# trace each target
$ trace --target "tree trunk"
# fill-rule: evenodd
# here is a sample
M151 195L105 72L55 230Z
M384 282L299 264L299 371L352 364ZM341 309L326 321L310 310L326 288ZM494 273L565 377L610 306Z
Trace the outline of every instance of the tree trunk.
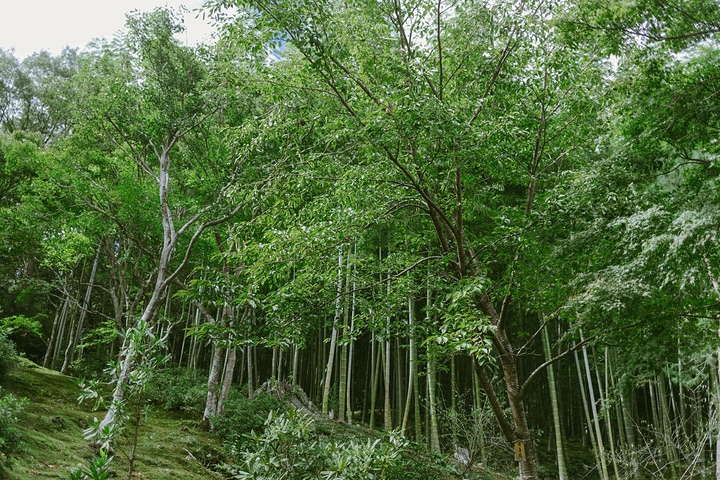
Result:
M349 269L351 249L349 247L346 264L346 274L344 294L345 304L343 317L342 334L343 340L340 355L338 399L338 420L346 421L347 401L348 387L347 389L348 365L348 345L346 337L348 333L347 330L349 322L350 310L347 300L349 296L350 282L350 269Z
M429 423L430 427L430 451L433 453L440 453L439 434L437 416L436 385L437 387L435 358L432 347L432 346L428 344L427 360L428 382Z
M225 403L229 396L232 385L232 382L237 361L237 347L231 347L226 361L226 366L222 384L222 386L216 409L216 415L221 415L224 411Z
M392 428L392 421L390 401L390 393L391 385L390 381L391 367L390 359L391 355L391 351L390 332L389 328L390 322L390 315L387 319L386 338L385 342L384 369L385 374L384 377L384 390L385 394L384 399L384 426L385 430L390 431Z
M210 417L217 415L218 395L218 387L220 380L223 348L216 344L213 349L213 352L207 386L206 403L203 415L203 423L206 428L211 428L211 422Z
M330 347L326 369L322 403L322 412L325 416L329 414L329 400L335 354L337 338L338 334L337 329L338 322L342 313L341 305L342 285L342 270L343 254L340 247L338 258L338 281L336 293L335 312L331 337Z
M53 323L51 334L47 347L43 362L43 368L50 368L51 360L54 347L61 318L65 315L68 306L69 300L68 296L66 296L62 307L57 309L55 317Z
M549 386L555 433L555 441L557 461L558 462L559 480L567 480L568 478L565 463L564 451L562 437L562 431L560 419L560 413L557 394L557 387L553 365L548 365L547 370L548 382ZM542 338L545 361L549 361L552 357L552 352L546 325L542 330ZM543 316L539 315L542 324L544 321Z
M588 385L588 390L590 398L590 402L593 418L593 423L595 430L596 438L598 449L598 455L600 460L601 470L601 479L605 480L609 479L604 450L604 446L602 436L596 404L592 378L589 363L587 352L587 350L584 346L582 349L586 373L586 377Z
M253 355L252 351L253 349L252 345L248 344L246 348L247 352L247 372L248 380L247 378L248 386L248 398L251 399L253 398L254 390L254 370Z
M415 393L414 386L414 380L416 376L414 358L414 344L413 303L412 296L408 300L408 323L410 332L409 335L409 369L407 393L402 422L401 427L401 434L405 436L411 405L412 405L413 393Z
M292 374L292 385L297 386L299 382L298 379L298 372L299 350L298 345L294 343L293 347L293 351Z
M381 357L382 346L378 338L376 342L375 334L373 331L371 341L371 384L370 407L370 414L369 425L371 429L375 428L376 407L377 399L377 385L379 380L380 368L382 362ZM379 348L376 349L376 343Z
M350 319L349 346L347 372L346 403L347 420L350 425L353 421L352 396L351 398L352 390L352 380L353 382L352 374L353 364L355 324L355 284L353 281L353 290L351 308ZM355 245L355 252L356 254L357 245Z

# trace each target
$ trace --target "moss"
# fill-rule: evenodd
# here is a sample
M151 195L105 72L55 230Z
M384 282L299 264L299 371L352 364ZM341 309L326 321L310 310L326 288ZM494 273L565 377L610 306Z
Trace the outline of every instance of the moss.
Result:
M12 468L0 472L0 479L17 480L44 478L66 478L70 470L92 458L93 452L83 437L83 429L87 427L94 417L100 417L104 412L92 412L89 405L78 405L77 397L80 392L75 379L38 366L26 359L22 359L20 369L6 379L5 389L17 396L29 399L24 410L19 414L20 428L23 442L22 451L13 458ZM136 464L137 478L154 479L200 479L223 478L218 474L208 470L207 452L216 463L223 450L218 436L199 430L200 421L189 413L185 416L156 409L143 418L138 445ZM124 477L127 463L122 454L120 445L112 464L112 469L120 477Z

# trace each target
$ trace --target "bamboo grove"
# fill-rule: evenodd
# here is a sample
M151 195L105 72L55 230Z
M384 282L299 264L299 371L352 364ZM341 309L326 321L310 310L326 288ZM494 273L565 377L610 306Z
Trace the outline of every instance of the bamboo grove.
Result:
M719 198L720 64L720 6L714 1L624 3L607 0L502 2L209 0L203 8L220 32L213 44L189 48L176 38L183 28L168 10L129 14L125 33L80 52L68 49L56 58L43 51L19 62L10 51L0 51L0 325L31 360L64 373L97 377L110 362L115 370L113 400L96 431L110 436L138 370L188 368L207 378L206 424L210 429L234 387L251 396L265 383L300 387L321 412L339 421L399 432L428 451L458 457L468 465L516 465L523 478L720 478ZM160 350L162 362L149 361Z

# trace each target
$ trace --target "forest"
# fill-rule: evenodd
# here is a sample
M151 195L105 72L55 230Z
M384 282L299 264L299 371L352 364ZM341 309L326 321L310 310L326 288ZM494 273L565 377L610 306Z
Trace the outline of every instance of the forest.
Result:
M221 479L510 478L535 479L720 479L720 3L716 0L207 0L199 13L213 20L218 35L209 44L189 46L182 41L183 25L171 9L129 13L122 33L55 56L43 50L19 61L11 50L0 49L0 385L0 459L10 466L22 454L16 417L34 401L10 394L19 356L78 380L77 395L98 410L85 430L88 464L64 478L109 478L108 460L125 452L124 475L133 478L139 426L157 408L175 408L226 440ZM339 427L363 427L370 441L312 439L322 418ZM419 474L407 466L410 451L455 472ZM269 406L282 391L290 404ZM249 433L252 413L264 412Z

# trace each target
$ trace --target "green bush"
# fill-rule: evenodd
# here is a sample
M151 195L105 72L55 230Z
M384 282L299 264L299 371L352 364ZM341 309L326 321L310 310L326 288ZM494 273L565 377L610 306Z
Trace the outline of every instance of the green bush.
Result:
M313 418L297 410L291 410L286 413L271 412L265 423L265 430L263 434L253 436L253 443L249 449L234 452L240 461L239 465L227 466L226 470L232 478L240 480L276 480L292 478L322 478L326 480L352 479L356 480L389 479L388 472L402 462L402 452L408 447L406 442L398 433L393 433L385 440L360 440L335 441L323 436L318 436Z
M162 406L168 410L180 411L203 412L207 393L207 377L202 375L199 371L178 367L159 370L154 372L150 381L147 386L144 394L146 399L151 402Z
M79 468L74 468L68 475L69 480L105 480L111 476L109 467L114 457L109 455L108 450L100 450L100 452L86 465Z
M7 337L5 332L0 331L0 382L8 375L19 368L19 363L17 358L17 354L14 343Z
M0 458L4 458L4 462L7 466L10 462L10 455L19 451L22 444L20 434L16 427L18 422L17 415L26 403L26 399L18 399L10 394L0 395Z
M270 412L278 409L280 405L276 398L265 392L258 392L249 400L241 391L235 390L230 395L226 402L223 414L212 418L213 430L226 440L231 442L237 446L248 441L247 435L253 431L261 432Z

